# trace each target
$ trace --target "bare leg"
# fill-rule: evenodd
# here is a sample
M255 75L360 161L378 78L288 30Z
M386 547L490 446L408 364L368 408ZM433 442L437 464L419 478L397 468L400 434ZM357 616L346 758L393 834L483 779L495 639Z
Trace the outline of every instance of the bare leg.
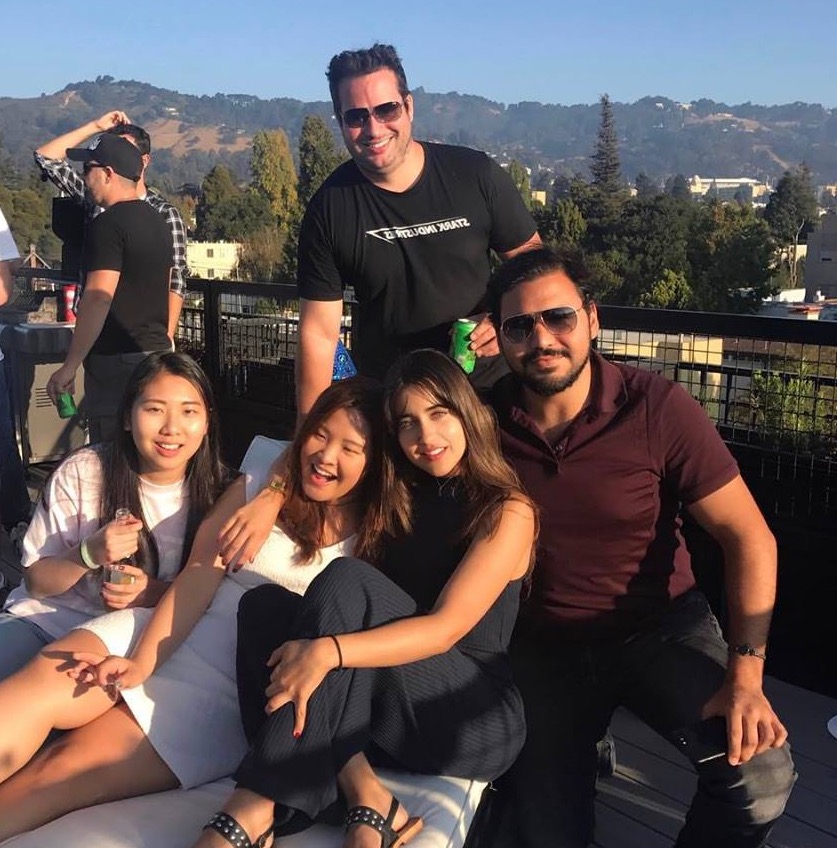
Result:
M272 826L274 818L274 802L247 789L236 789L222 809L235 819L253 843ZM205 829L201 834L194 848L229 848L230 842L213 830ZM268 838L265 844L265 848L273 844L273 838Z
M29 761L45 740L52 729L70 729L82 726L105 713L114 703L109 693L97 686L82 684L65 674L73 651L106 653L105 646L99 638L88 631L76 630L48 646L26 666L0 684L0 781L4 781Z
M179 782L153 748L125 705L120 704L88 724L69 733L35 756L32 761L0 786L0 841L40 826L74 810L107 802L177 788Z
M386 817L393 799L392 793L379 779L363 752L353 756L345 765L338 775L338 782L349 809L356 806L364 806L369 807ZM355 825L348 828L344 843L344 848L380 848L381 836L376 829L363 825ZM409 823L410 818L405 808L400 804L391 825L397 831ZM405 842L421 829L420 819L414 819L415 824L410 829L410 836L405 836Z

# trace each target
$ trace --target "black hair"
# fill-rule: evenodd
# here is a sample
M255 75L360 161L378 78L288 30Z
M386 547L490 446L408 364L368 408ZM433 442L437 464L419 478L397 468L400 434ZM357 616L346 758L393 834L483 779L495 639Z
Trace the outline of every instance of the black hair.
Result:
M543 246L523 251L499 266L491 276L487 289L487 305L495 326L499 326L501 319L501 302L504 295L522 283L530 282L548 274L558 271L563 272L575 286L581 298L584 308L588 310L591 300L587 287L591 274L579 252Z
M402 63L393 45L376 43L371 48L351 51L344 51L332 57L326 72L335 116L342 124L342 111L339 99L339 85L343 80L367 75L383 69L391 70L395 74L400 95L404 100L410 93Z
M151 151L151 142L149 133L143 128L137 125L131 124L121 124L106 130L107 133L116 135L120 137L128 137L133 140L135 145L142 155L150 155Z
M153 353L136 366L126 385L117 415L118 426L112 443L101 451L103 479L100 518L100 527L112 520L118 507L129 507L132 515L142 519L144 526L140 534L136 565L152 576L157 576L159 565L159 552L143 513L140 495L139 455L131 432L124 427L129 422L134 404L151 381L162 374L170 374L184 379L197 389L203 401L207 416L207 432L198 449L187 465L186 475L189 503L180 567L185 564L198 526L232 477L220 458L219 424L212 389L207 376L196 362L185 353L165 351Z

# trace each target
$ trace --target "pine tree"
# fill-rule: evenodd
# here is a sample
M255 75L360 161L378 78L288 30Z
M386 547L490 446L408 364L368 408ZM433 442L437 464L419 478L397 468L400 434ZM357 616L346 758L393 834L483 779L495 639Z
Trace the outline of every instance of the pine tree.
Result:
M251 163L252 181L251 185L254 190L268 200L280 226L286 226L296 212L297 202L297 177L287 136L282 130L258 131L254 136Z
M799 283L799 245L806 240L807 233L815 224L818 218L816 196L812 181L810 169L804 162L799 168L785 172L769 199L764 216L781 254L786 254L782 259L788 270L789 288L796 288Z
M532 206L532 192L529 174L525 166L515 159L510 162L507 172L520 193L526 208L531 210Z
M219 207L237 197L241 192L234 182L230 170L222 165L215 165L202 181L200 198L195 211L196 219L196 239L201 240L212 240L217 237L218 224L215 218Z
M604 94L600 99L601 111L601 123L591 164L592 183L600 194L606 197L614 197L620 195L623 190L616 131L611 102L608 95Z
M304 120L299 139L299 173L298 192L299 204L302 210L306 208L311 198L322 183L341 162L344 158L336 147L333 135L326 124L319 116L308 115Z

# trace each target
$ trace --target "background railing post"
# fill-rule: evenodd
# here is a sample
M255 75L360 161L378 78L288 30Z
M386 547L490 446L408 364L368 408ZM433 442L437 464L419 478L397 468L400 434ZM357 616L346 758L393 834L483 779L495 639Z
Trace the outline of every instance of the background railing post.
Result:
M220 319L220 289L212 282L207 282L204 300L204 323L206 354L206 365L207 371L217 396L220 398L223 393L223 386L221 380Z

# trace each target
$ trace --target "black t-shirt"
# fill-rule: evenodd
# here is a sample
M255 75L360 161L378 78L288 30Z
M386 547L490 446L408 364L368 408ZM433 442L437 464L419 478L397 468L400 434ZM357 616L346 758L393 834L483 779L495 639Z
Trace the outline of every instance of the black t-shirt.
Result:
M419 181L405 192L393 193L370 183L352 161L343 164L329 177L311 201L304 217L299 242L299 296L314 301L341 300L344 286L352 286L359 304L352 353L361 372L380 376L399 353L423 346L446 350L452 321L482 311L490 270L489 249L504 252L518 247L534 235L536 226L509 176L484 153L461 147L422 143L426 159Z
M109 312L101 332L90 352L94 354L112 354L169 349L170 343L167 334L169 277L172 261L172 235L166 220L143 200L120 202L110 207L90 222L84 248L84 267L88 273L101 270L119 271L120 275Z

